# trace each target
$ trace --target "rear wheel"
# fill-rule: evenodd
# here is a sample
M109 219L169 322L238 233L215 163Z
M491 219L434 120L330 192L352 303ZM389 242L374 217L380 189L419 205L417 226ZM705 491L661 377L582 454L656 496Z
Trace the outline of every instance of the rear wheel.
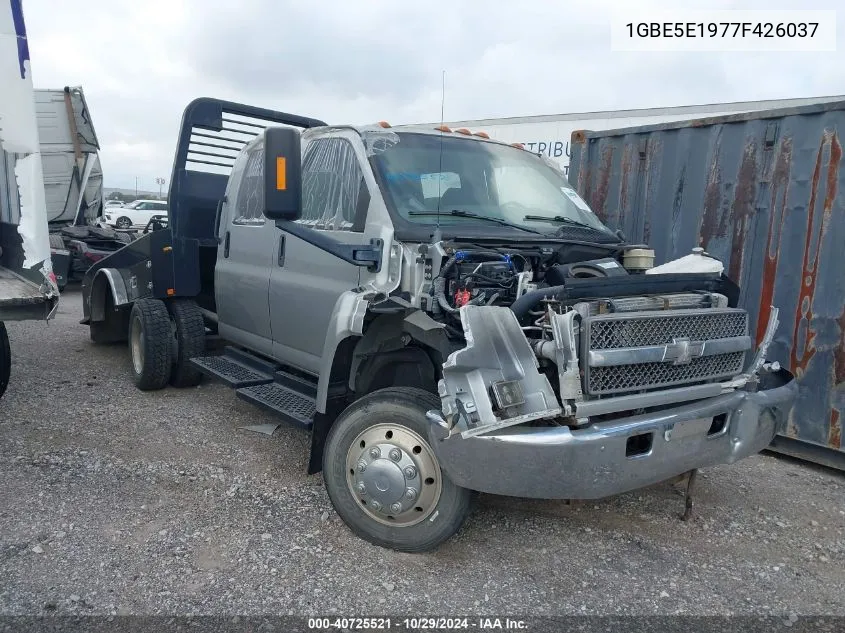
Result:
M122 216L117 219L115 224L117 228L124 229L128 229L132 227L132 222L127 216Z
M135 302L130 315L129 336L129 344L132 370L135 384L140 390L155 390L165 388L171 375L173 338L169 313L163 301L156 299L143 299Z
M202 355L205 350L205 326L202 313L194 301L187 299L174 299L167 304L172 320L174 354L170 380L170 384L175 387L185 387L196 386L201 382L202 374L189 363L190 359Z
M9 382L11 371L11 353L9 341L6 329L4 323L0 321L0 398L4 394Z
M458 532L469 512L473 492L453 484L442 470L428 441L426 411L440 408L439 398L417 388L392 387L373 392L350 405L337 419L330 431L324 452L323 475L328 494L335 509L348 526L361 538L380 546L406 552L421 552L433 549Z

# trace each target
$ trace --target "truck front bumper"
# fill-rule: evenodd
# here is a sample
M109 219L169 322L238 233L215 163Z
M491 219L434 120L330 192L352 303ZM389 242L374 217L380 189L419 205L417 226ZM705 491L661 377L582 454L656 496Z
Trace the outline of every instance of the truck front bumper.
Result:
M763 450L784 427L798 391L797 383L787 370L760 374L758 392L740 390L656 412L592 424L586 428L573 430L568 427L513 426L486 434L464 437L434 423L430 425L429 439L443 469L457 485L482 492L511 496L551 499L595 499L622 493L661 482L696 468L734 462Z

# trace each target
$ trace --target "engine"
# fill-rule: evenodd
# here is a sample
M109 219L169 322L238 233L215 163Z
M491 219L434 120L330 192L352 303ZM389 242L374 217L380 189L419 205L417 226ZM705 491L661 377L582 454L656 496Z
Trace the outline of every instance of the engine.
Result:
M453 273L447 277L445 291L455 309L467 304L488 304L501 303L508 304L515 300L518 274L510 255L506 254L459 251L455 253L451 271L444 271Z
M441 266L431 285L432 307L431 312L456 315L463 305L493 305L510 306L525 294L543 288L556 288L574 279L628 276L630 271L613 257L559 262L561 253L523 250L487 250L476 247L446 248L441 261ZM432 264L427 260L426 270L431 280Z
M567 415L576 410L597 415L616 412L617 403L594 404L605 399L684 386L701 386L732 378L742 371L749 345L747 313L737 307L739 289L722 275L722 264L700 251L653 269L650 252L640 248L635 254L615 253L616 257L585 257L583 252L564 253L521 250L488 250L463 248L444 249L438 274L431 279L430 313L445 324L458 349L471 339L473 353L491 355L480 363L489 369L509 364L508 354L524 347L528 357L517 360L524 371L529 357L534 357L539 375L544 376ZM520 334L503 347L495 339L514 326ZM498 306L508 311L482 316L475 306ZM486 319L500 320L494 328Z

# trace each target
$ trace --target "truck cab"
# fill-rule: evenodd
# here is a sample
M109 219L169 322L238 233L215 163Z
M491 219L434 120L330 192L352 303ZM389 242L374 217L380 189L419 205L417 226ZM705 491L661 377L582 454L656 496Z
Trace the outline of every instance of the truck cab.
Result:
M474 491L534 498L599 498L663 481L708 465L735 461L763 449L784 423L796 394L793 376L764 356L777 324L777 309L758 350L752 350L747 312L737 307L738 290L718 262L699 250L682 259L654 267L654 252L605 227L555 167L527 150L460 129L325 125L322 121L203 98L190 104L183 119L170 193L168 228L148 234L93 266L83 282L84 314L95 342L128 341L132 375L139 389L197 385L204 375L229 384L240 397L311 433L310 473L321 471L334 508L354 532L373 543L404 551L429 551L457 532L469 511ZM225 342L215 353L206 349L213 335Z

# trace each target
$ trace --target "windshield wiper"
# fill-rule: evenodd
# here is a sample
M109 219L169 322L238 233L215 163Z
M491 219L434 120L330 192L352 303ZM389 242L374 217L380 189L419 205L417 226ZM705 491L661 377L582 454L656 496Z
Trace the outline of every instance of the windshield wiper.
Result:
M435 211L410 211L409 216L433 216L442 215L456 217L462 217L478 219L517 229L539 235L544 235L542 232L519 225L499 218L491 217L460 209L453 209L449 211L440 211L439 213Z
M526 221L544 221L567 224L597 230L596 228L589 224L561 215L551 216L527 215L523 219Z

